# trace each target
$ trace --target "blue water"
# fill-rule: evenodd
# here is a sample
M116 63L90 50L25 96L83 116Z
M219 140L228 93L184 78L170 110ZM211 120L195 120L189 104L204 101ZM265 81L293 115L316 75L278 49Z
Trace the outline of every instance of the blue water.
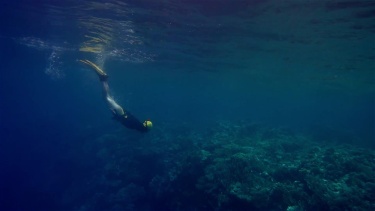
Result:
M239 128L255 124L262 128L282 128L332 148L347 144L354 148L367 148L373 156L375 145L375 24L375 2L369 1L329 0L325 1L230 0L208 1L189 0L167 1L140 0L108 1L19 1L0 2L0 59L1 65L0 88L0 210L251 210L329 209L333 207L305 206L292 202L274 202L284 205L254 207L250 199L226 197L221 204L216 202L221 197L201 188L200 197L207 198L208 203L198 200L184 200L191 197L190 187L197 187L212 163L201 164L190 161L192 166L203 165L202 170L198 170L185 178L176 176L169 185L169 189L153 194L151 185L164 176L189 167L183 154L191 154L195 148L184 144L194 142L196 147L224 159L230 157L231 153L215 154L206 143L217 143L214 134L226 134L228 138L218 142L227 144L235 139L225 128ZM93 71L78 63L77 59L90 59L108 72L111 91L115 100L141 120L150 119L154 122L154 129L145 135L126 128L111 118L111 113L103 99L99 80ZM108 176L109 165L115 163L128 177ZM109 200L120 190L124 193L123 199ZM104 157L101 148L115 153ZM246 140L247 136L236 135L236 140ZM131 158L133 165L122 163ZM130 177L132 168L138 176ZM120 179L122 184L112 185ZM117 152L126 147L122 154Z

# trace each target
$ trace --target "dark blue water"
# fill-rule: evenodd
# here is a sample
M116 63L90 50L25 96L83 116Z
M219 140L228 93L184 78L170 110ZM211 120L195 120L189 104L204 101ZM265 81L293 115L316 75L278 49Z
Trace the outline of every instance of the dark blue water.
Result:
M1 1L0 6L0 60L1 64L0 89L0 210L293 210L372 209L375 189L374 167L375 129L375 88L375 3L371 1L330 0L326 1L227 0L211 1L184 0L172 1L135 0L121 1ZM88 59L96 63L108 73L111 92L117 102L141 120L150 119L154 122L154 129L144 135L126 128L112 119L111 112L103 98L100 82L94 72L76 60Z

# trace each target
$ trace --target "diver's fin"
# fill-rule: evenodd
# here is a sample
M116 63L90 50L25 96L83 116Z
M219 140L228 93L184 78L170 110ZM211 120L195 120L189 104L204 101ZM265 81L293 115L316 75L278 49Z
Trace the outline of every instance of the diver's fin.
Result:
M98 75L101 81L106 81L108 78L108 76L102 69L92 62L88 60L78 60L81 62L91 67Z

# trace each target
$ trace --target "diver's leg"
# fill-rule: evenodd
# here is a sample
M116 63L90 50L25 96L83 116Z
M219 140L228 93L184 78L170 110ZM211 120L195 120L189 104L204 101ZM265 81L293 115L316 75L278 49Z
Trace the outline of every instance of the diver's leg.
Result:
M92 62L88 60L77 60L91 67L97 74L98 75L100 80L102 81L106 81L108 78L108 76L102 69Z
M97 74L98 75L100 80L102 83L103 87L103 91L105 99L108 103L110 107L110 108L115 114L119 115L123 115L124 113L124 111L121 106L118 105L111 96L110 94L109 87L107 82L108 76L102 69L92 62L88 60L77 60L87 65L93 69Z
M106 80L102 80L103 90L104 97L106 101L107 101L110 107L110 108L115 114L119 115L123 115L124 113L124 111L121 106L117 104L113 98L111 96L109 90L109 86Z

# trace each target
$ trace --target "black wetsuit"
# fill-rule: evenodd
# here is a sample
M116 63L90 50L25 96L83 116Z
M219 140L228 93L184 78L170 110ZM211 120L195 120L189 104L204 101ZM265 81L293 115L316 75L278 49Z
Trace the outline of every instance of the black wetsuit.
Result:
M138 131L143 133L148 131L147 127L144 126L142 122L141 122L135 117L130 113L129 112L125 112L124 115L122 115L114 114L114 119L120 122L121 124L130 129L134 129Z

